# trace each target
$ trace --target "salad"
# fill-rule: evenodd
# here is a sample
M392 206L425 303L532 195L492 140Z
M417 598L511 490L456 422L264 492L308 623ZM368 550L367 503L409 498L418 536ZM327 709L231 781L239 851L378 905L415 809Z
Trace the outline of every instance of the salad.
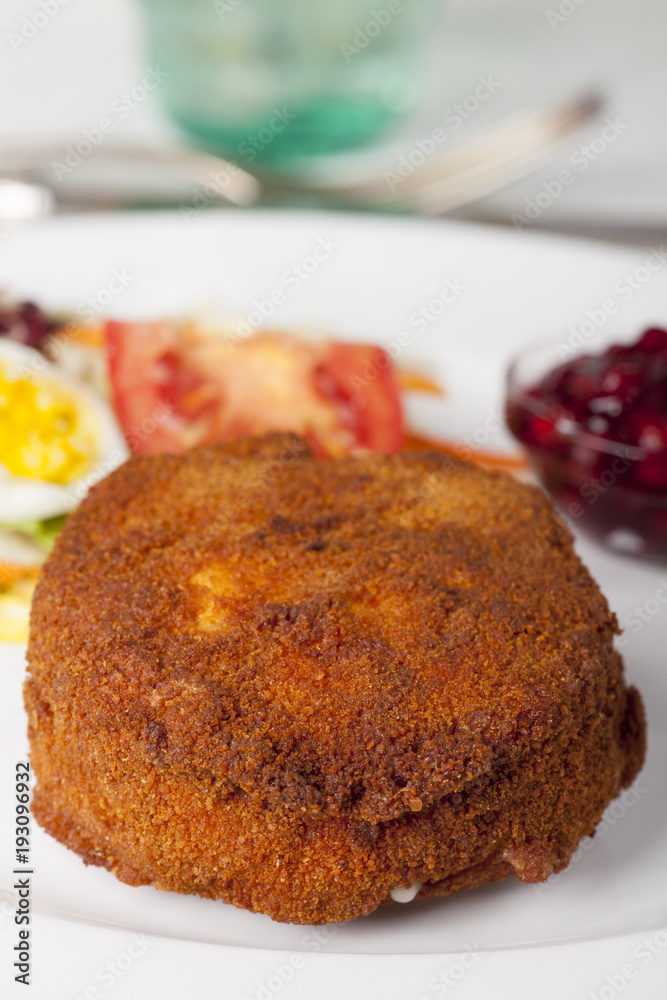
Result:
M402 394L407 389L436 392L440 389L426 378L398 371L382 347L300 336L286 331L261 331L243 339L225 325L173 319L144 323L123 323L111 320L88 326L45 312L32 302L17 303L0 298L0 641L20 641L26 638L27 614L38 571L68 513L78 505L90 487L132 454L179 453L193 446L246 434L288 429L305 436L320 458L366 451L398 452L407 441Z

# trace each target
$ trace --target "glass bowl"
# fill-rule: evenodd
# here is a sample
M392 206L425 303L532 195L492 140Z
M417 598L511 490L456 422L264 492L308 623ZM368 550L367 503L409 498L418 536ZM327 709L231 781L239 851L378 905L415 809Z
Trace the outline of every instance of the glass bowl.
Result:
M667 449L662 447L663 442L648 435L622 433L627 440L616 440L610 430L622 420L620 403L613 394L596 397L597 413L577 414L569 399L558 399L558 390L569 363L583 360L583 354L576 358L561 340L527 348L510 366L507 378L506 418L511 431L527 450L540 481L556 502L568 524L589 534L613 551L662 561L667 560ZM611 363L611 355L600 351L587 354L591 371ZM641 409L640 389L635 386L635 400L632 419L637 423L636 413L650 412ZM624 356L632 349L615 343L608 351ZM665 393L664 404L667 412L667 354L664 383L657 391Z

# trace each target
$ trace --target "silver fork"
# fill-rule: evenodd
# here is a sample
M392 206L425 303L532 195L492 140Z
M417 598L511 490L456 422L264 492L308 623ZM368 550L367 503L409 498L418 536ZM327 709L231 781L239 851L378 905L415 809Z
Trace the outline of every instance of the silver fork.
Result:
M526 175L553 159L564 140L598 114L602 106L602 99L596 94L587 94L565 103L547 107L538 107L518 112L461 139L457 145L427 159L407 176L399 177L394 170L391 186L384 174L353 183L343 182L338 186L328 185L323 191L338 193L347 200L384 208L398 204L427 215L439 215L494 192Z
M125 207L142 198L165 204L187 204L193 188L211 192L209 201L222 200L238 205L253 205L264 193L316 194L325 199L358 207L403 207L428 215L439 215L502 188L552 159L565 139L600 112L601 101L598 96L588 94L550 106L524 109L461 139L458 144L428 158L392 188L384 173L376 170L370 175L336 180L299 177L292 180L262 174L255 175L213 154L189 148L169 149L147 146L102 145L81 161L86 165L86 181L82 184L76 167L57 182L52 163L64 160L65 145L6 146L0 150L0 174L19 182L46 187L62 207L87 207L92 203L110 208ZM14 197L22 204L42 205L42 214L49 212L49 198L33 199L23 197L6 185L5 202ZM171 185L166 194L156 194L156 175L171 175ZM123 180L123 170L130 169L132 176ZM145 171L143 187L136 173ZM0 197L0 216L4 202Z

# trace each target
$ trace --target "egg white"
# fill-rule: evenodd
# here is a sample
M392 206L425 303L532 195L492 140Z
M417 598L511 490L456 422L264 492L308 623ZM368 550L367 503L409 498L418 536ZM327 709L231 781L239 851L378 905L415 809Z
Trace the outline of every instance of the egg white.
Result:
M0 521L9 524L25 520L40 520L72 511L85 496L89 488L123 462L130 454L115 416L108 402L78 379L47 360L40 352L6 339L0 339L0 366L9 377L29 377L36 385L40 382L57 383L77 398L83 411L95 432L96 454L92 456L85 473L65 485L61 485L33 478L14 475L3 463L0 454Z

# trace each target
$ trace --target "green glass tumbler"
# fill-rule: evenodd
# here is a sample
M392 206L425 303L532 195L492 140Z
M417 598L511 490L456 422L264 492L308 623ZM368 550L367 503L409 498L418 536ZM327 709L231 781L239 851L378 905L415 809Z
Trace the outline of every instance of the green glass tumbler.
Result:
M353 149L376 139L412 108L420 93L426 51L442 8L441 0L251 0L141 0L147 16L149 59L166 75L159 93L170 116L197 144L242 163L279 171L312 157Z

